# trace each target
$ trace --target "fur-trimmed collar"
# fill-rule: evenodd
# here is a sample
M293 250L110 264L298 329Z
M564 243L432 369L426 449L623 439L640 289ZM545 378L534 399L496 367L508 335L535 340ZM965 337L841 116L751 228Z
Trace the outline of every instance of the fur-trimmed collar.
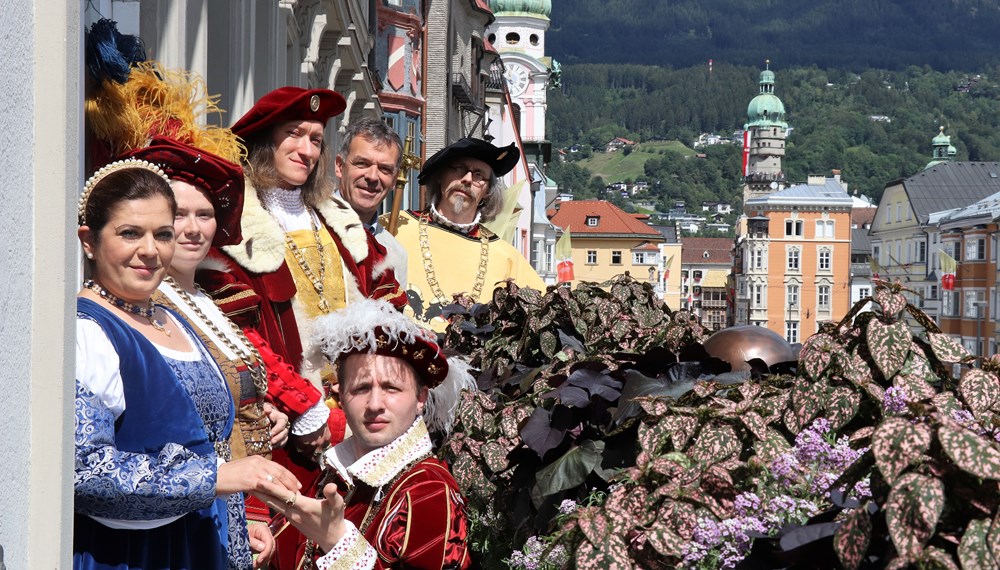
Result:
M275 272L285 262L285 233L274 217L265 210L259 199L255 188L247 180L241 221L243 241L239 244L221 248L244 268L258 274ZM345 202L337 198L331 198L321 202L316 208L324 222L334 235L345 247L356 263L361 263L368 255L367 235L361 222L352 208Z

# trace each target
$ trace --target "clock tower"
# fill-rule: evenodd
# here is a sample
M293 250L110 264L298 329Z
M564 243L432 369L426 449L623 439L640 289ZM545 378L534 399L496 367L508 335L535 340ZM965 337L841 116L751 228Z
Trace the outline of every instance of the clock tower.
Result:
M491 71L492 96L488 87L487 96L488 111L487 134L497 143L519 142L523 151L526 171L519 166L514 177L508 183L525 182L518 200L521 210L516 229L515 246L519 245L538 273L547 283L555 283L554 247L559 231L546 217L546 208L557 192L557 186L545 174L545 165L551 160L551 144L546 138L545 121L548 85L558 71L558 64L545 55L545 34L550 24L551 0L489 0L496 19L486 30L487 50L494 49L501 59Z

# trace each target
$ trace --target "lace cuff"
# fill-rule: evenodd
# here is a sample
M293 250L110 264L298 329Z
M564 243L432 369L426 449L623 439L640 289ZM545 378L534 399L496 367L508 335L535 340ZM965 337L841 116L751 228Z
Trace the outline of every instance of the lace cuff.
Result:
M324 400L320 399L317 403L298 418L292 422L291 429L291 434L298 436L306 435L314 432L323 427L329 417L330 411Z
M350 521L345 520L345 534L329 552L317 560L316 564L319 570L337 569L364 570L374 569L377 558L375 549L366 541L364 537Z

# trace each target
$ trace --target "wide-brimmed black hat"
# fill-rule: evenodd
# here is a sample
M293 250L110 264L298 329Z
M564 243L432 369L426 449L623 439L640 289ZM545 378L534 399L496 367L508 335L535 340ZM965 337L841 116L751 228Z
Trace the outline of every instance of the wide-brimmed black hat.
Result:
M482 161L490 165L495 176L502 176L511 171L518 162L521 156L514 142L504 147L497 147L481 139L469 138L464 138L442 149L426 160L418 176L419 184L425 184L443 167L460 158L474 158Z

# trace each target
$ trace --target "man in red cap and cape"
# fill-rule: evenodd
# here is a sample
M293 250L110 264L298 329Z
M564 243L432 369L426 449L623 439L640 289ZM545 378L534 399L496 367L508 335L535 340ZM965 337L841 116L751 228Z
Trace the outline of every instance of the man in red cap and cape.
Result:
M346 423L340 409L330 410L319 392L336 393L333 371L316 348L309 344L312 321L364 298L378 298L401 307L406 298L387 264L381 263L387 252L364 228L356 213L346 202L334 197L328 162L330 154L323 134L328 120L345 109L344 97L331 90L282 87L264 95L231 129L247 145L248 155L244 164L246 184L241 222L242 242L215 250L210 258L218 263L211 282L198 278L227 315L242 326L254 328L294 370L314 383L316 391L290 384L280 387L285 404L296 404L289 412L292 423L287 465L302 481L305 490L318 479L317 453L344 438ZM283 568L302 540L292 528L278 538L278 565ZM281 378L271 374L269 382L282 382Z

